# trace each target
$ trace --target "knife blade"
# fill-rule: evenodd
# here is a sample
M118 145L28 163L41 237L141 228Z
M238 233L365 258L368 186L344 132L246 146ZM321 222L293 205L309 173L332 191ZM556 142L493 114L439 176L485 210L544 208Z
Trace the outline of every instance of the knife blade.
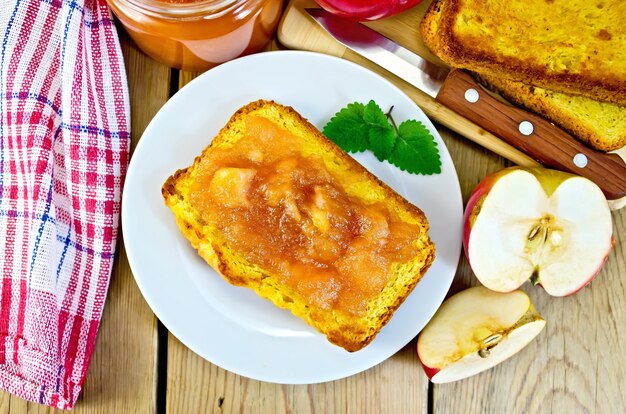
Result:
M363 24L341 18L322 9L306 8L306 12L328 33L341 44L399 77L458 114L468 119L546 166L586 177L596 183L609 199L618 199L626 196L626 162L616 154L607 154L593 149L581 143L568 133L541 117L503 102L490 94L466 71L444 67L427 60Z

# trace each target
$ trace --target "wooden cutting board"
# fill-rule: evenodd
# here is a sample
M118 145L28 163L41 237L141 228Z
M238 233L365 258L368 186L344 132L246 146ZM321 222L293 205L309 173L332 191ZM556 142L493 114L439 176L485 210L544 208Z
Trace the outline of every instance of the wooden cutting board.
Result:
M484 147L522 166L539 166L537 162L490 133L445 107L426 94L387 71L348 49L336 41L310 18L304 9L317 6L313 0L290 0L277 33L279 41L287 48L313 51L341 57L359 64L383 76L401 89L434 121L445 126ZM422 42L419 32L419 24L431 0L425 0L423 3L399 15L379 21L366 23L373 29L429 60L443 64L440 60L429 52Z

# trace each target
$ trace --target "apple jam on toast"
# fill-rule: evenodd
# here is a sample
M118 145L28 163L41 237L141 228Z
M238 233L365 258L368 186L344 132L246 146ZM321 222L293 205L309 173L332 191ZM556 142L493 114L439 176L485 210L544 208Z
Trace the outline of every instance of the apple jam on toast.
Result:
M162 189L165 202L173 211L180 229L200 255L228 282L253 289L257 294L290 311L327 336L329 341L350 351L357 351L370 343L417 284L434 259L435 249L428 236L428 222L424 214L367 171L291 108L267 101L255 101L238 110L193 165L170 176Z

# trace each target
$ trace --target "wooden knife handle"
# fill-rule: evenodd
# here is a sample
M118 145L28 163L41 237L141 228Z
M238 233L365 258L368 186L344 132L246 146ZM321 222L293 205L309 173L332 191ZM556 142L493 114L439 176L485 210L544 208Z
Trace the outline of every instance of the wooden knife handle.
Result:
M548 167L583 176L595 182L603 191L608 199L616 199L626 196L626 164L618 155L604 153L590 148L578 141L568 133L541 117L502 102L489 94L466 71L454 69L450 73L439 91L436 100L486 130L500 137L506 142Z

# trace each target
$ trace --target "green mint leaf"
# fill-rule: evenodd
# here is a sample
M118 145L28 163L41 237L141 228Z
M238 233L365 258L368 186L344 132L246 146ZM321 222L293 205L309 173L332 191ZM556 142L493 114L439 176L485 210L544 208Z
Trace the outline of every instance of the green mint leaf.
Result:
M398 126L398 135L394 149L387 161L401 169L411 173L428 175L433 174L437 174L441 172L441 162L438 149L434 138L422 123L414 120L407 120Z
M372 100L365 106L364 115L364 119L367 123L369 127L369 132L368 136L369 147L380 162L387 159L393 150L395 144L396 136L395 130L380 107Z
M382 161L386 160L401 169L411 173L429 175L441 172L441 162L438 149L434 138L422 123L414 120L405 121L396 129L395 123L382 110L374 101L370 100L366 105L356 102L349 104L338 112L326 125L322 131L325 135L346 152L361 152L369 149L374 153L378 160Z
M392 128L386 116L380 107L371 99L368 104L364 108L364 119L369 125L373 126L377 126L383 128Z
M368 148L369 134L369 128L364 118L366 106L360 103L355 102L348 105L335 114L335 116L324 126L323 134L331 140L346 152L360 152L364 151Z
M383 161L389 158L392 153L396 139L396 133L390 124L390 128L370 127L369 132L369 147L379 161Z

